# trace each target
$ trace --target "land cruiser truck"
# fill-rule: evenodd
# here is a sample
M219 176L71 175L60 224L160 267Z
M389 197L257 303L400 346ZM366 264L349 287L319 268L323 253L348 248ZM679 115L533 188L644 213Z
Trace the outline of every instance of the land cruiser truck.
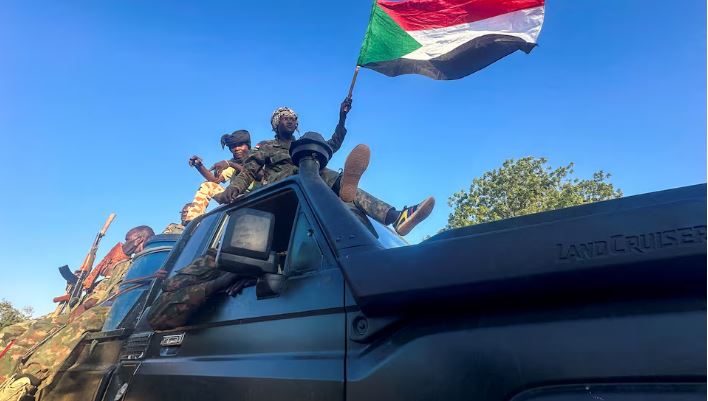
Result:
M104 375L101 388L85 400L113 401L182 400L403 400L620 401L706 400L706 184L697 185L551 211L446 231L412 246L386 228L341 201L318 175L330 155L319 139L304 138L293 146L290 157L299 167L298 175L261 188L190 223L164 264L171 274L208 252L216 252L217 268L255 279L238 295L216 294L183 327L154 332L145 319L151 302L160 294L159 279L150 287L134 327L114 353L113 369ZM102 338L94 338L93 351L98 359ZM88 346L84 358L92 358Z

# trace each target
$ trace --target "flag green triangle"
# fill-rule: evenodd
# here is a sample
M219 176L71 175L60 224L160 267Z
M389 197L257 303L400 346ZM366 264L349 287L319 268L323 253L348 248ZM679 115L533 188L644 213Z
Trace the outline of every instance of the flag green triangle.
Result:
M372 12L368 28L362 46L357 64L362 66L369 63L393 60L411 52L423 46L407 33L384 11L375 2Z

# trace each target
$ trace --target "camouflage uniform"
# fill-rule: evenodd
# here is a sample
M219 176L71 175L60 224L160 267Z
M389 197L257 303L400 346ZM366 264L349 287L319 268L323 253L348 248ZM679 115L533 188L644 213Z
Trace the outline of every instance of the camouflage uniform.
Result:
M235 274L216 269L215 252L211 249L207 254L196 259L191 263L178 271L174 276L165 280L162 285L162 292L154 302L148 315L148 321L154 330L165 330L184 325L194 311L204 304L209 295L206 287L216 280L237 276Z
M101 330L111 307L100 305L119 290L118 288L131 264L132 259L120 261L112 270L111 276L100 282L89 296L81 305L88 304L98 305L90 308L77 315L72 314L68 323L61 324L62 320L53 320L44 323L35 330L30 330L24 335L31 335L34 344L39 344L28 357L26 361L17 365L13 371L13 376L0 386L0 401L16 401L19 393L39 391L51 386L53 377L64 364L71 363L70 357L76 354L72 352L87 333ZM27 375L41 382L37 387L26 384L23 375ZM57 319L67 319L65 314ZM36 341L41 335L44 340ZM16 359L20 358L23 354L17 354Z
M132 262L132 259L126 259L115 265L112 270L111 275L98 283L94 288L90 295L84 301L85 304L90 300L96 300L94 304L99 305L117 292L120 284L122 281Z
M294 165L289 154L290 146L293 140L285 140L277 138L273 140L262 142L258 148L244 161L244 167L240 173L232 177L229 187L238 194L242 194L254 180L258 171L262 169L263 176L262 183L264 185L282 180L298 172L298 167ZM368 215L384 224L388 212L393 207L362 190L358 189L354 203ZM338 124L332 137L327 142L334 152L339 150L347 132L343 124ZM326 168L321 170L321 175L326 184L337 191L337 185L341 174Z
M183 232L185 227L183 225L175 223L170 223L162 232L162 234L182 234Z
M0 332L0 350L4 349L13 340L15 341L2 358L0 358L0 384L2 384L11 373L21 357L32 347L48 335L51 331L59 328L62 324L66 323L67 315L54 316L47 315L39 318L25 321L3 328Z

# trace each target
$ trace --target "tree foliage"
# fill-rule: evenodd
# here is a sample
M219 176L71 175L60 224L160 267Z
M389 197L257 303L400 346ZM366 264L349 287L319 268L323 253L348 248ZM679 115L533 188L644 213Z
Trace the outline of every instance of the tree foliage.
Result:
M446 229L456 228L534 213L621 197L623 192L608 182L610 175L601 170L594 173L591 179L583 180L571 177L573 173L573 163L554 169L548 165L546 158L525 157L517 160L507 159L500 168L485 173L480 177L474 179L468 191L460 191L452 195L448 200L448 205L454 209L449 216Z
M3 298L0 302L0 329L13 324L18 323L25 320L30 318L33 312L32 307L26 307L20 310L14 307L11 302Z

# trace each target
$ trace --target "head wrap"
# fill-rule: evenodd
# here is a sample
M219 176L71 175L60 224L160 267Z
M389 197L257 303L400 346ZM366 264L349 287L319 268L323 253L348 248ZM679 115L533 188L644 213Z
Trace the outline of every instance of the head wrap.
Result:
M230 134L226 134L221 137L221 144L222 148L226 147L230 148L238 146L242 144L247 144L250 149L251 145L250 133L246 130L238 130Z
M273 112L271 119L271 124L273 131L277 131L277 126L279 125L280 119L284 116L289 116L295 119L296 124L298 121L298 117L294 110L287 107L280 107Z

